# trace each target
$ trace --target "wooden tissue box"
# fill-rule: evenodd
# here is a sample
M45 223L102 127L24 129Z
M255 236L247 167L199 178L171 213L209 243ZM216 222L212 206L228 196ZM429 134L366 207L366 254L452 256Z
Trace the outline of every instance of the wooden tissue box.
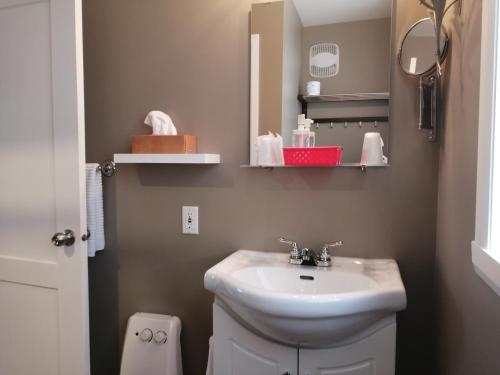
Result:
M132 143L132 153L138 154L161 153L197 153L197 140L196 136L188 135L167 136L165 135L139 135L133 136Z

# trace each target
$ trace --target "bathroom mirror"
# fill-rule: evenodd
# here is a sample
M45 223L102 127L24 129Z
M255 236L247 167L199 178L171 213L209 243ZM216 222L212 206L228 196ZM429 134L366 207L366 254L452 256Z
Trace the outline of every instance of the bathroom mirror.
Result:
M389 110L391 59L392 0L325 1L321 0L283 0L283 1L253 3L251 13L251 140L250 150L254 149L256 137L270 132L282 134L284 147L292 146L292 131L297 128L298 115L303 114L314 121L312 129L315 133L315 146L340 146L344 148L343 163L359 163L365 132L377 132L381 134L387 155L389 136ZM320 85L320 91L308 96L307 83L316 80ZM255 158L251 154L251 164Z
M399 62L404 72L410 75L418 77L425 76L433 73L436 69L436 32L432 21L429 17L419 21L409 29L402 42L399 54ZM446 52L448 45L448 37L444 29L441 29L441 45L440 58L442 63L446 56Z
M403 40L399 52L399 64L402 70L408 75L419 79L419 121L418 126L420 130L424 131L429 141L435 141L437 136L437 105L438 101L437 94L437 81L439 77L437 73L437 64L438 60L436 55L437 45L437 35L433 21L429 18L424 18L410 27ZM441 27L440 38L439 64L443 63L446 58L448 49L449 39L445 30Z

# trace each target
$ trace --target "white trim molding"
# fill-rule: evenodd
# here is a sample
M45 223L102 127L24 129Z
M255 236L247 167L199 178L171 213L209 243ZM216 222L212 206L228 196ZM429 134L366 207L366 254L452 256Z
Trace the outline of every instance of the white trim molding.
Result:
M489 252L485 249L480 247L474 240L472 243L472 259L474 266L475 270L482 279L500 296L500 264L496 258Z
M255 143L259 134L260 98L260 34L251 34L251 60L250 105L250 165L257 165L257 156Z
M498 44L498 5L500 0L484 0L482 14L481 74L479 125L478 140L477 190L476 205L476 220L475 239L472 243L472 260L475 269L479 276L500 296L500 249L492 249L491 235L492 231L492 221L494 148L495 124L500 124L500 113L497 113L496 108L500 108L500 83L497 79L499 71ZM495 251L499 251L498 255Z

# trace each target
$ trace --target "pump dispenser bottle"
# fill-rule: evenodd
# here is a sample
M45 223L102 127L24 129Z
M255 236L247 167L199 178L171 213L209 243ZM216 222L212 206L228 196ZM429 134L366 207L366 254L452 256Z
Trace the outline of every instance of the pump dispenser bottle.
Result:
M311 129L313 121L309 119L306 119L304 114L298 115L298 128L295 130L293 130L292 139L292 147L298 147L302 148L307 147L314 147L315 143L315 133Z

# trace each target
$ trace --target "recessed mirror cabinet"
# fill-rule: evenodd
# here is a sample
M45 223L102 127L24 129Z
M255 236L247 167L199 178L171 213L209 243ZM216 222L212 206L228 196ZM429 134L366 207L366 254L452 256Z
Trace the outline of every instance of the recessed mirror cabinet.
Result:
M389 110L390 92L392 0L323 1L319 0L285 0L253 4L251 12L251 151L257 136L272 132L282 135L284 147L292 146L292 131L297 128L299 115L304 114L312 120L316 146L340 146L344 148L343 163L359 163L365 132L377 132L381 134L387 154L390 128Z

